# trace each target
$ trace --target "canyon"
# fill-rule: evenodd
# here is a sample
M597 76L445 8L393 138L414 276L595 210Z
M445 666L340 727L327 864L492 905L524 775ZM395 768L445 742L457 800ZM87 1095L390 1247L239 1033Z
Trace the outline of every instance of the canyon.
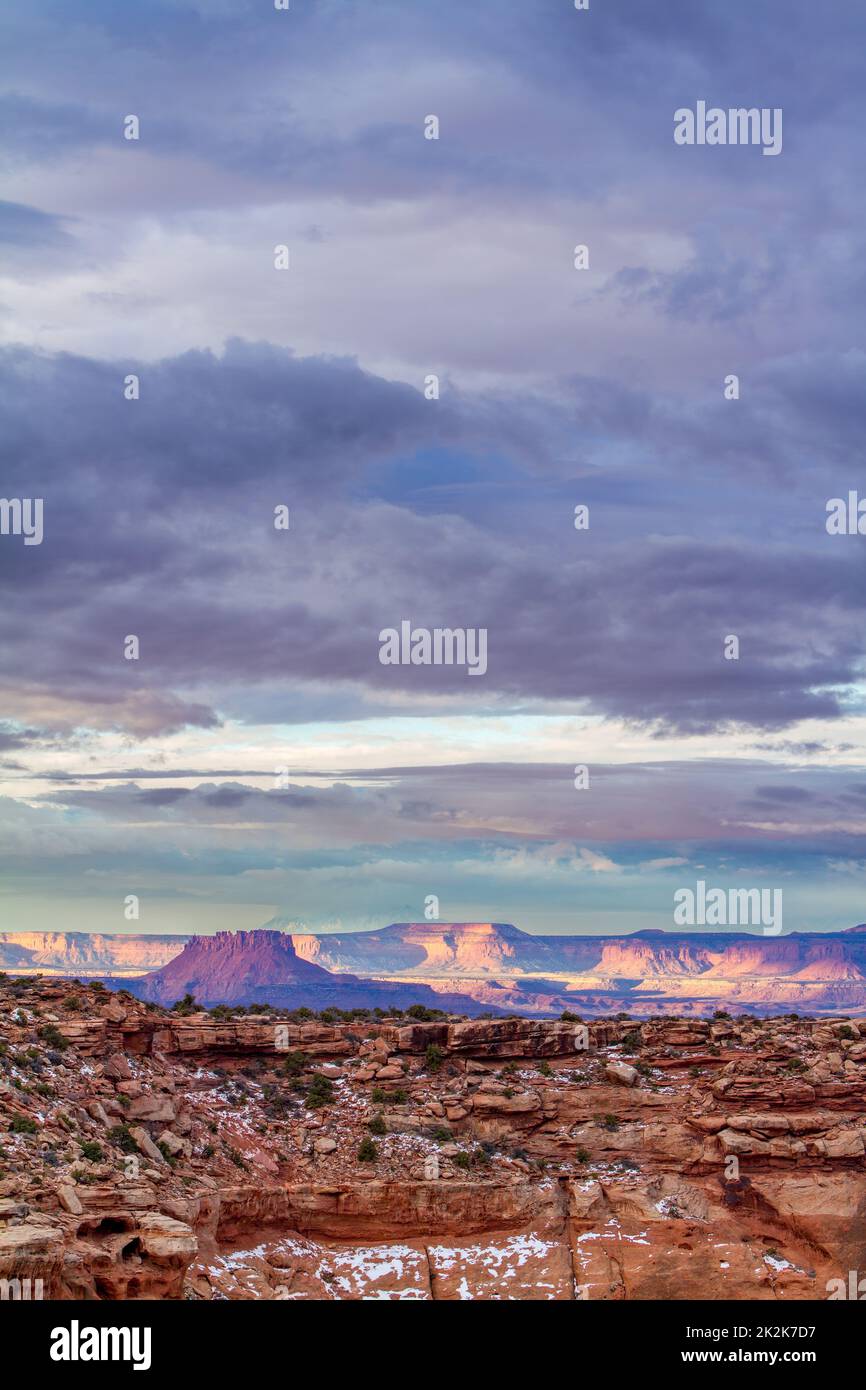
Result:
M190 959L187 936L48 932L0 934L0 968L24 975L96 977L114 985L119 981L156 1002L171 1003L201 976L212 988L201 1000L215 1003L217 992L236 1002L257 1003L282 987L289 992L272 1001L321 1009L326 985L351 1008L352 989L364 992L362 1003L396 1004L403 1000L465 1012L554 1017L566 1009L594 1016L625 1010L635 1014L707 1017L720 1005L761 1014L790 1010L829 1015L866 1008L866 926L855 926L843 931L769 936L741 931L640 931L626 935L537 936L506 923L395 923L379 930L326 934L297 932L286 919L273 918L258 931L195 937L202 959ZM213 949L227 958L224 969L206 954ZM327 973L304 972L306 965Z
M0 977L0 1280L41 1282L50 1299L478 1300L821 1299L861 1265L866 1223L866 1018L737 1017L574 1020L369 1017L333 1022L278 1011L164 1009L127 992L57 980Z

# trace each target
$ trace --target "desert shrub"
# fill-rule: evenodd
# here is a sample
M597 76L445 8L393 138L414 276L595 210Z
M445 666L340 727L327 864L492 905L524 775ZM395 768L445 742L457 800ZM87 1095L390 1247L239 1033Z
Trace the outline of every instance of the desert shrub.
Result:
M409 1007L405 1012L407 1016L419 1021L430 1022L445 1018L446 1014L441 1010L429 1008L420 1004L416 1004Z
M79 1144L82 1156L90 1162L101 1162L105 1156L102 1147L96 1141L79 1141Z
M39 1029L38 1037L60 1052L67 1050L70 1045L69 1040L57 1029L55 1025L48 1024Z
M298 1078L310 1061L308 1057L304 1052L299 1050L291 1050L285 1054L282 1069L285 1075L291 1078Z
M440 1069L444 1055L441 1048L436 1043L431 1043L427 1045L425 1057L426 1065L428 1071L435 1072Z
M36 1122L28 1116L17 1113L12 1115L9 1128L11 1133L32 1134L37 1132L38 1127Z
M320 1108L331 1103L335 1100L333 1085L330 1079L320 1073L316 1073L311 1082L306 1094L306 1104L308 1108Z
M112 1127L108 1133L108 1139L125 1153L134 1153L138 1151L138 1146L127 1123L123 1122Z
M387 1127L381 1111L373 1117L368 1123L368 1127L371 1133L379 1136L387 1134Z
M199 1006L191 993L187 993L183 997L172 1005L170 1011L182 1016L190 1014L199 1011Z
M361 1143L357 1152L357 1161L365 1163L375 1163L378 1157L378 1149L371 1137L365 1136Z

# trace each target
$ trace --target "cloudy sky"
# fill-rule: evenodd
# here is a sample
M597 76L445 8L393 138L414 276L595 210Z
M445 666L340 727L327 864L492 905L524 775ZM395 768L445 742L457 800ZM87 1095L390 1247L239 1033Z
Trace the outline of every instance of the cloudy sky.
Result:
M866 536L827 534L827 500L866 486L866 271L863 260L866 15L860 2L592 0L587 12L567 0L295 0L282 12L268 0L46 0L0 13L3 200L0 204L0 443L4 497L44 499L43 543L0 535L0 929L204 930L255 926L276 913L313 930L420 919L435 893L443 920L502 920L545 933L671 927L675 889L696 883L784 889L786 930L836 930L864 919L866 820ZM379 632L401 624L488 630L488 669L380 664ZM676 145L673 112L697 104L782 109L784 147ZM140 921L124 920L126 895L140 897ZM289 248L289 270L275 269L275 246ZM577 505L589 507L589 529L574 529Z

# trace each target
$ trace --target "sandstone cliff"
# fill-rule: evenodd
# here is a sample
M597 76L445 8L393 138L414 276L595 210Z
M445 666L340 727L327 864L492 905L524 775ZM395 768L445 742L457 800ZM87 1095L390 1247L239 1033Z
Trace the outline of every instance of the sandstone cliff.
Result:
M41 1280L52 1298L481 1299L822 1298L830 1282L861 1266L866 1226L866 1019L772 1019L543 1021L527 1019L418 1022L400 1018L337 1025L245 1013L230 1017L169 1013L126 996L46 982L0 981L0 1278Z

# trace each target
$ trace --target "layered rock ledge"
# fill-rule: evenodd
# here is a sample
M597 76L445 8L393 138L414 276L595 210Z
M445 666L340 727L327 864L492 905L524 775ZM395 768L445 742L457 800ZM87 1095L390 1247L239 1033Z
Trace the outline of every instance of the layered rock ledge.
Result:
M246 1014L230 1017L167 1011L92 987L8 979L0 984L0 1276L16 1288L38 1283L50 1298L503 1299L826 1297L828 1282L862 1266L866 1219L866 1020L779 1018L536 1020L355 1020L338 1023Z

